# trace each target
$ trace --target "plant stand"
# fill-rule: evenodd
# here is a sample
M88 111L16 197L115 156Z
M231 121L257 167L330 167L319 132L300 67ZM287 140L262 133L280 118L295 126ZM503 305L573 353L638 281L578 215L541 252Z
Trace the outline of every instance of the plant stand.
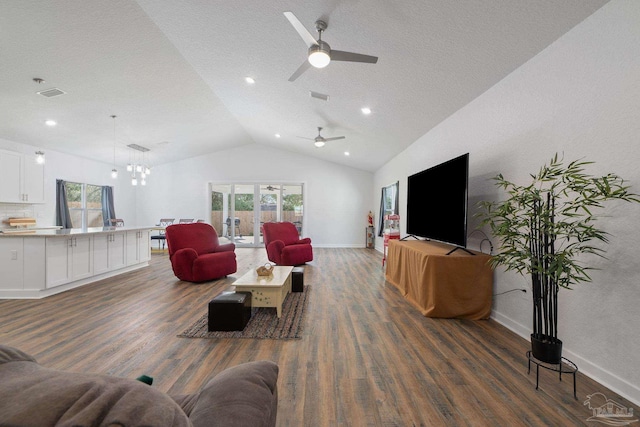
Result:
M562 381L562 373L568 373L573 375L573 385L574 397L577 401L576 384L576 374L579 368L575 364L562 356L560 364L552 364L540 361L533 356L531 351L527 351L526 355L528 359L528 370L527 374L529 374L531 370L531 363L536 364L536 390L538 389L539 381L539 368L542 367L548 370L554 371L559 373L559 380Z

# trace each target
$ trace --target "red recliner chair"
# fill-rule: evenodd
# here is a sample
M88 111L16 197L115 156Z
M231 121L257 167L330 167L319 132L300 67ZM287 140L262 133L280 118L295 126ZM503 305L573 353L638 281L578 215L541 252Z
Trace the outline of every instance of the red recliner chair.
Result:
M273 222L263 224L263 234L265 246L267 251L268 259L278 265L291 266L299 265L313 260L313 253L310 238L300 239L296 226L290 222Z
M235 249L235 243L220 244L216 230L211 225L204 223L192 223L188 224L176 224L166 227L166 239L168 246L169 254L174 274L181 280L192 282L203 282L223 277L236 272L237 268Z

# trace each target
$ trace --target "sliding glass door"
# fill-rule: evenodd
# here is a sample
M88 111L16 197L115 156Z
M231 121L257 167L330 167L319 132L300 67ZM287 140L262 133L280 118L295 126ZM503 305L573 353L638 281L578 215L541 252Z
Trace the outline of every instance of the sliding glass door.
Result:
M254 247L263 245L262 226L265 222L272 222L287 221L295 224L299 233L303 231L303 184L233 183L211 184L211 223L218 232L222 243L233 242L238 246Z
M210 223L216 230L219 236L220 242L224 244L233 241L230 234L231 230L227 225L227 219L231 217L231 196L232 186L228 184L216 184L211 186L211 208Z

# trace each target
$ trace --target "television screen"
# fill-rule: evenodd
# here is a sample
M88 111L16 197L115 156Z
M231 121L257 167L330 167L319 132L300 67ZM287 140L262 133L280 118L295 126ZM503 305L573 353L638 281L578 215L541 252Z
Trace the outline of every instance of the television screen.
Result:
M468 169L469 153L458 157L415 174L408 177L407 216L406 221L408 234L448 243L462 247L466 247L467 228L467 203Z

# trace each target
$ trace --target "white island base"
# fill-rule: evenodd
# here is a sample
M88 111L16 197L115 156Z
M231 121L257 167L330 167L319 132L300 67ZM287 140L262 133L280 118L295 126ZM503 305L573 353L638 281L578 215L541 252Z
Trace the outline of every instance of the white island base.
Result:
M102 228L47 230L39 230L26 234L18 234L4 233L0 234L0 299L27 299L42 298L97 281L148 266L150 258L150 228L114 227Z

